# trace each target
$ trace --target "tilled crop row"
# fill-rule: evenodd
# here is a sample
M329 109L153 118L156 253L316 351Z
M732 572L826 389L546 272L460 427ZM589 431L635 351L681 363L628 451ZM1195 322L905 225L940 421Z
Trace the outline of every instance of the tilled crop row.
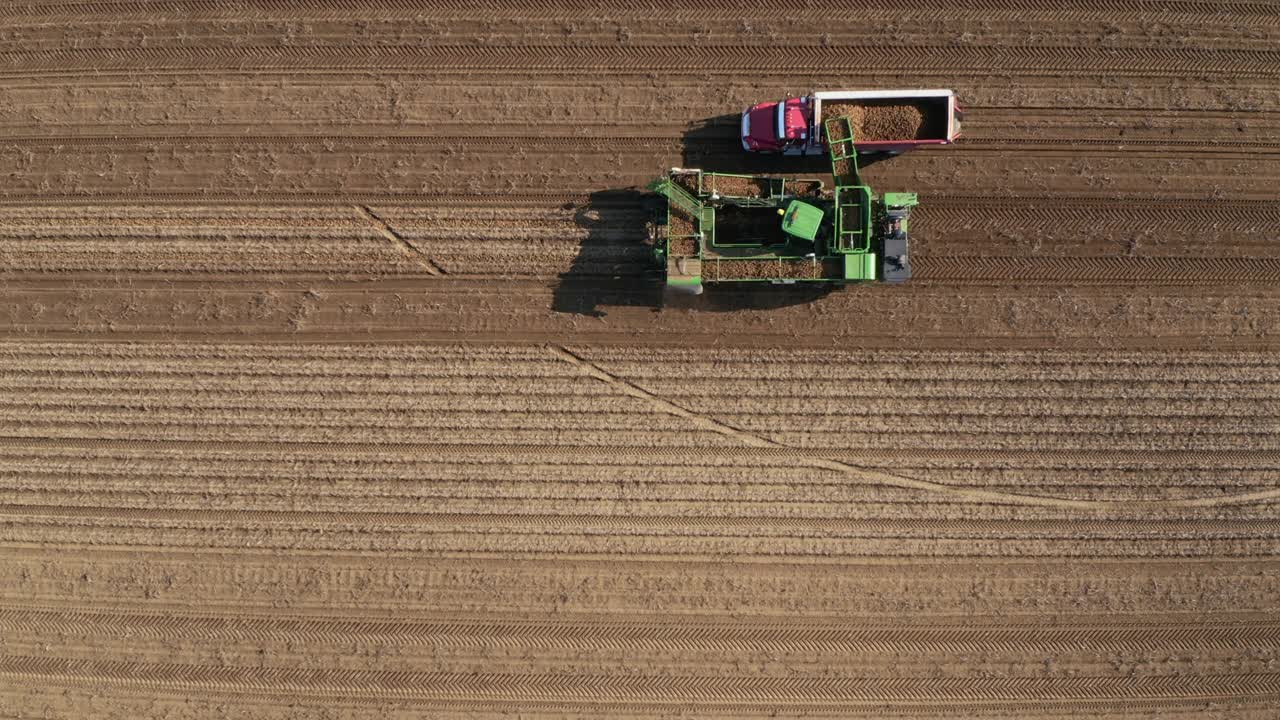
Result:
M661 388L703 409L756 408L772 414L876 412L879 406L905 407L957 402L958 397L979 408L1042 407L1069 414L1115 414L1118 410L1159 406L1170 414L1270 412L1280 400L1280 389L1272 383L1157 381L1123 384L1119 381L923 380L910 379L809 381L804 388L789 387L784 381L740 379L679 380ZM248 397L298 398L299 403L310 398L332 403L356 402L358 398L377 397L392 405L399 402L428 407L444 398L473 397L482 402L534 402L527 398L586 398L618 395L606 384L584 384L573 375L557 378L539 375L535 386L518 377L486 378L482 375L439 378L399 374L325 377L323 389L316 389L315 373L189 373L132 370L118 371L104 377L74 370L36 371L0 375L0 391L20 399L38 393L71 395L109 390L123 398L143 397L160 404L206 397L227 402ZM164 389L155 387L162 378Z
M940 505L892 504L868 489L824 496L811 490L792 498L786 489L737 491L711 486L691 486L687 491L655 499L654 494L620 493L604 497L553 485L545 489L528 477L518 489L487 490L477 487L443 485L437 492L406 492L374 485L363 495L358 489L318 491L292 490L288 499L277 494L227 495L235 503L213 504L201 498L222 491L218 486L159 494L140 489L100 491L29 491L0 489L4 516L44 515L56 503L60 517L188 517L202 522L255 517L264 526L314 527L318 530L336 525L396 526L430 534L465 525L471 529L516 525L536 528L551 534L565 534L588 525L647 533L658 527L664 534L720 535L839 534L845 525L862 534L890 536L898 532L918 535L945 530L952 535L985 534L993 539L1014 540L1041 529L1025 517L1014 521L993 512L977 518L957 518ZM1196 530L1204 523L1172 520L1143 527L1148 537L1165 537ZM1151 523L1146 519L1106 518L1116 533L1135 533L1134 523ZM1265 518L1256 527L1233 530L1234 535L1254 537L1267 534ZM1044 522L1062 522L1062 534L1070 535L1074 528L1062 515L1046 512ZM762 511L759 506L786 502L789 509L786 515ZM432 504L434 512L405 513L405 505ZM714 515L707 515L708 505L726 506ZM936 520L940 528L920 528Z
M201 272L225 273L229 276L256 273L317 273L372 275L411 272L420 269L398 249L380 238L351 236L336 240L319 238L288 241L270 239L215 242L195 242L183 239L117 242L109 240L54 242L28 241L0 242L0 261L10 271L60 272L83 271L96 273Z
M868 399L851 406L847 401L797 398L776 408L758 397L704 397L692 409L726 419L735 426L772 426L811 423L815 430L871 424L884 428L917 420L925 427L943 416L972 424L1046 418L1066 426L1085 428L1098 425L1149 422L1153 430L1161 423L1200 423L1217 418L1217 428L1230 430L1252 423L1263 429L1280 416L1280 402L1217 398L1181 402L1113 400L1103 395L1070 403L1062 400L997 399L959 401L947 397L919 400L906 396L898 400ZM186 413L207 413L214 419L223 411L248 417L260 412L293 418L343 411L353 422L366 417L425 417L454 418L479 413L518 416L590 414L645 414L659 411L637 399L615 394L582 395L506 394L456 392L434 393L429 387L413 395L384 390L377 411L368 411L367 394L249 392L205 387L196 394L154 395L144 391L116 392L103 388L86 392L0 391L0 405L30 409L32 419L72 409L121 415L141 411L160 417L179 416Z
M340 389L346 381L367 385L379 378L413 386L427 380L456 382L470 378L508 382L516 378L547 379L579 377L583 372L544 348L512 346L350 346L340 351L322 346L173 344L165 345L120 345L9 343L10 352L0 354L0 380L32 382L119 375L126 379L134 373L172 375L177 382L224 377L239 381L287 382L292 378L326 378ZM827 362L831 367L822 381L825 393L840 388L918 387L928 393L947 388L1025 395L1045 390L1052 394L1106 395L1120 383L1133 387L1183 394L1189 399L1215 400L1215 393L1229 399L1237 388L1253 399L1269 398L1280 378L1280 363L1272 363L1269 355L1254 353L1108 353L1035 355L1024 353L809 352L799 349L786 358L790 363ZM681 377L691 391L700 386L704 395L726 382L735 394L744 383L763 384L791 381L791 372L775 351L722 349L711 360L698 350L592 347L572 349L616 375L638 382ZM355 364L342 360L348 351L360 361Z
M57 336L70 340L91 339L168 341L321 339L332 341L402 342L407 338L453 341L556 343L571 335L583 342L765 348L846 348L854 336L862 348L1026 348L1047 335L1099 348L1255 350L1265 348L1280 327L1272 320L1280 300L1255 287L1150 288L1138 297L1130 286L1078 288L1025 286L1019 289L915 285L909 293L887 293L867 286L827 293L807 288L772 288L767 305L781 301L781 307L761 307L760 288L724 287L698 301L713 313L694 310L699 330L691 334L687 311L663 311L662 287L651 278L607 278L583 283L507 280L496 294L493 279L433 279L412 276L401 279L336 279L321 286L285 288L277 278L245 277L213 287L150 278L125 285L113 280L79 281L75 295L59 294L57 312L47 312L52 291L46 279L22 278L6 283L0 311L6 338L21 340ZM594 313L605 313L606 321L587 320ZM144 288L146 302L136 302ZM694 370L691 379L707 375Z
M901 365L936 367L953 366L966 369L991 364L1018 369L1024 367L1141 368L1156 365L1172 368L1237 367L1264 368L1280 364L1267 352L1201 350L1169 353L1122 349L1098 353L1058 348L978 351L945 349L939 350L873 350L789 348L731 348L720 349L716 359L717 363L749 366L770 364L785 358L807 361L833 357L842 362L862 361L876 367L895 362ZM609 362L639 359L667 362L704 360L705 349L693 347L640 346L625 344L599 344L579 349L582 353ZM493 353L504 351L500 346L492 348ZM45 347L37 343L31 343L31 347Z
M1199 383L1178 379L1125 382L1121 380L1026 380L1022 379L930 380L913 378L879 379L812 380L804 389L788 390L782 381L774 379L755 380L740 378L719 378L714 381L680 380L672 384L671 390L699 402L716 402L719 398L735 397L748 404L759 403L780 411L810 401L805 407L818 411L827 404L848 409L852 400L860 405L890 397L926 400L949 401L962 397L973 401L1020 402L1035 403L1057 401L1097 402L1130 400L1216 403L1247 400L1266 404L1280 399L1280 388L1273 383L1225 382L1204 381ZM762 386L769 388L768 398L752 396ZM776 406L769 398L777 399Z
M1004 398L977 398L962 395L938 396L917 399L909 388L897 399L867 396L857 398L856 402L831 398L784 398L776 405L770 405L766 397L721 395L701 399L698 408L711 413L752 414L759 416L798 416L830 418L830 422L855 422L859 418L928 416L945 413L959 417L975 417L1054 416L1088 422L1092 420L1121 419L1138 417L1180 419L1237 418L1264 419L1280 416L1280 401L1238 397L1230 389L1211 388L1205 396L1181 399L1114 398L1102 388L1089 395L1080 394L1073 398L1037 398L1026 395Z
M201 617L208 630L193 621L185 635L177 622L172 632L157 632L154 621L91 629L72 619L69 625L146 673L161 659L190 668L208 668L205 645L216 642L223 647L225 662L235 667L253 667L255 656L294 656L291 647L305 644L312 654L298 656L296 662L314 678L327 676L345 655L344 646L367 642L384 643L389 651L372 660L364 673L406 677L428 666L435 675L450 673L466 678L480 662L497 678L519 678L531 667L562 669L563 678L585 684L592 675L576 670L584 663L622 675L642 676L659 671L674 677L696 677L705 684L721 680L737 685L757 683L766 689L773 678L766 668L743 669L743 658L776 645L779 661L807 671L831 663L841 667L836 679L880 679L928 676L931 655L951 658L985 643L1009 645L1009 651L972 662L976 669L993 674L1013 664L1020 676L1033 676L1034 669L1021 663L1028 651L1051 650L1068 671L1115 682L1128 670L1108 664L1046 633L1038 642L1034 633L1007 634L996 632L945 632L929 633L903 628L901 641L884 640L881 633L847 637L842 629L810 639L814 631L778 631L755 634L721 629L691 638L665 627L636 627L634 634L615 626L580 623L540 626L528 622L470 629L467 622L420 628L407 625L348 624L372 630L352 633L340 625L281 623L296 630L273 633L248 620L223 622ZM1222 663L1237 662L1241 672L1264 673L1263 662L1251 656L1267 644L1262 627L1251 633L1244 631L1236 636L1251 645L1247 648L1229 649L1212 632L1190 637ZM30 656L57 636L57 630L41 628L15 643L14 655ZM1177 644L1125 640L1116 643L1121 649L1133 645L1157 651ZM1091 632L1073 634L1077 645L1093 645ZM885 667L884 657L895 654L900 656L893 670ZM127 646L116 633L137 634ZM283 670L282 666L268 666L267 672Z
M637 618L630 627L601 618L532 619L504 613L483 619L435 618L396 619L365 617L341 619L279 613L274 616L213 612L162 614L150 611L64 610L46 608L10 611L0 623L5 627L30 631L30 642L49 639L58 632L77 631L106 644L127 636L139 643L140 654L152 660L164 654L163 641L177 641L185 651L191 639L222 640L234 649L313 641L327 652L338 652L343 643L382 641L407 654L425 650L444 653L448 659L473 656L491 645L516 650L523 641L538 658L567 660L572 657L555 651L577 650L591 653L610 663L626 663L625 652L647 661L679 664L674 652L687 649L695 658L711 661L718 675L731 668L710 655L776 649L794 662L803 663L806 652L823 657L838 653L855 663L860 673L884 672L861 664L884 653L899 652L912 675L925 670L918 664L930 653L962 652L984 642L1001 647L993 656L1006 660L1025 650L1053 651L1084 665L1092 665L1084 654L1110 634L1103 644L1119 650L1153 651L1195 641L1216 657L1232 657L1244 647L1268 646L1273 623L1258 619L1234 617L1200 627L1179 627L1153 618L1127 622L1088 617L1074 618L1077 626L1055 623L1039 627L1015 620L1000 624L981 617L967 624L934 617L920 623L867 622L834 618L788 619L757 626L716 617L695 628L667 618ZM1093 667L1100 677L1124 673L1124 667ZM1246 663L1240 669L1259 670Z
M333 133L337 124L368 135L496 134L492 127L461 121L452 111L471 103L502 107L506 117L529 136L565 136L565 122L599 135L650 136L665 133L677 138L685 122L708 116L705 75L668 73L661 88L623 76L611 76L606 83L531 82L529 76L400 76L394 84L372 84L344 75L315 79L296 75L287 85L252 76L221 76L226 82L210 83L191 75L171 76L163 86L123 87L111 77L80 76L72 86L82 102L60 103L60 94L49 92L49 83L15 83L5 90L11 106L31 108L33 116L59 115L66 133L73 136L139 135L138 128L177 125L196 134L225 134L227 124L259 133ZM1277 101L1243 79L1210 83L1129 78L1125 88L1028 77L1012 92L1007 83L976 78L966 86L964 95L974 133L989 137L1035 136L1040 128L1088 129L1081 134L1124 140L1167 125L1170 113L1181 118L1165 136L1213 139L1240 133L1221 117L1227 107L1230 121L1239 112L1264 123L1277 108ZM721 87L725 111L795 92L794 80L755 76L751 85ZM49 125L17 116L7 121L13 136L47 136ZM207 108L217 106L221 117L211 121ZM546 107L557 107L556 118L548 118ZM1135 101L1143 104L1143 112L1134 112ZM1237 44L1243 41L1235 32L1229 38ZM347 102L332 102L336 94Z
M0 529L0 541L11 543L118 544L141 548L189 549L247 547L276 550L345 552L478 553L511 558L583 555L635 557L649 556L702 559L727 556L838 557L1010 557L1146 558L1167 557L1245 557L1275 554L1280 548L1280 539L1203 538L1190 531L1184 537L1151 539L1140 529L1133 533L1103 532L1095 536L1069 535L1020 539L1015 543L974 533L958 538L892 538L879 531L848 538L835 537L825 528L806 533L794 531L777 538L760 537L748 530L729 536L704 536L681 533L622 531L615 527L601 527L597 532L495 532L490 525L471 532L440 529L424 534L408 533L405 526L392 526L379 533L357 525L327 528L320 535L311 527L225 527L225 520L206 523L128 523L60 520L54 525L15 521Z
M393 354L365 357L359 363L343 362L337 357L308 359L305 346L300 346L302 352L291 357L271 358L265 355L255 360L251 352L223 358L183 354L180 346L172 346L176 352L148 357L110 356L109 352L100 357L46 355L38 368L29 365L30 359L0 356L0 376L22 377L26 374L41 375L51 373L91 375L98 373L121 374L172 375L180 377L288 377L325 378L340 382L344 379L419 380L537 378L577 377L582 373L543 348L533 347L529 352L512 355L478 353L468 354L461 346L440 354L397 356Z
M288 497L277 492L275 484L314 491L373 492L373 481L384 493L430 493L438 487L458 485L517 493L530 491L520 486L535 477L550 486L600 497L621 493L650 493L654 500L682 491L682 487L739 487L748 489L842 494L872 491L888 494L879 501L920 501L915 490L894 491L869 485L850 484L844 472L793 460L779 467L757 461L748 466L702 462L700 450L690 449L684 458L638 460L624 465L534 461L513 448L509 454L476 450L477 458L455 458L419 453L399 456L392 446L340 460L303 455L292 457L283 452L263 458L227 458L225 452L206 458L189 458L195 451L183 452L181 457L158 459L141 449L133 453L112 454L72 451L77 457L60 459L56 448L23 457L4 452L5 470L0 473L0 487L28 491L119 491L165 493L193 492L217 486L232 495ZM995 458L982 462L957 460L925 462L904 452L893 460L853 456L858 467L882 469L960 487L1115 487L1118 491L1181 488L1197 492L1270 486L1276 469L1273 465L1255 468L1220 468L1207 461L1197 468L1155 468L1118 458L1110 467L1100 468L1057 462L1051 467L1024 467ZM564 448L563 456L582 455L580 449ZM1265 505L1253 509L1266 513Z
M326 608L333 597L351 598L345 610L349 615L474 613L477 604L492 610L520 611L526 608L556 606L566 613L602 612L623 617L650 615L660 606L664 616L684 620L716 615L767 617L900 617L904 602L912 608L912 618L924 615L953 616L956 606L999 619L1052 615L1073 618L1089 612L1116 618L1134 614L1134 603L1142 603L1139 614L1216 613L1269 613L1280 583L1266 560L1240 561L1176 559L1070 565L1060 562L919 561L828 563L717 563L693 573L687 564L616 559L550 563L488 558L438 558L428 565L418 557L298 556L285 570L276 559L253 553L234 554L160 555L141 565L134 554L99 547L70 555L60 547L8 552L0 560L0 597L10 604L22 603L32 594L54 595L72 590L83 606L106 608L119 601L119 587L166 588L167 607L196 605L233 612L268 612L279 608L277 593L284 587L298 609ZM89 571L98 582L80 580ZM1153 596L1151 586L1166 590Z
M998 452L1039 452L1062 451L1179 453L1184 452L1244 451L1259 452L1275 451L1276 444L1274 431L1243 428L1235 432L1197 433L1195 427L1146 431L1138 427L1125 430L1126 434L1118 435L1116 429L1028 431L1024 429L1017 435L1011 435L1003 428L1016 423L979 429L961 427L922 431L911 429L908 422L894 432L894 448L904 453L938 451L968 451L976 449ZM883 431L872 429L861 432L842 432L829 439L816 439L804 431L788 429L769 433L767 438L782 445L835 456L847 451L873 452L883 447Z
M1270 227L1280 221L1280 213L1269 206L1223 200L1209 203L1126 199L1092 202L1073 199L1030 199L1019 202L997 201L977 197L959 198L934 198L915 209L911 217L913 251L925 255L966 256L1071 256L1108 257L1127 254L1142 257L1201 257L1205 242L1215 246L1214 257L1267 257ZM1183 230L1196 226L1200 231L1191 239Z
M251 367L246 363L268 361L286 366L328 367L354 375L369 367L375 372L387 369L387 363L397 363L429 372L440 368L443 362L452 360L456 365L465 355L465 362L486 370L499 363L533 365L559 365L543 347L513 344L471 344L463 342L379 344L352 338L342 342L308 345L247 341L210 342L206 341L184 342L121 343L109 344L81 341L50 342L37 340L5 343L0 358L0 368L21 368L21 359L66 362L78 359L88 368L111 362L226 363L229 367Z
M1017 366L1009 364L994 364L965 367L931 366L924 364L867 362L861 364L833 365L827 383L854 382L867 377L884 380L933 382L954 381L970 381L1022 383L1043 383L1066 382L1078 383L1123 381L1127 375L1137 382L1196 383L1208 389L1235 383L1272 388L1280 379L1280 368L1265 366L1256 368L1224 366L1220 368L1153 364L1128 368L1068 364L1058 367ZM757 366L732 367L724 363L673 365L659 369L649 364L617 362L608 365L616 373L634 381L648 383L664 377L682 377L684 383L705 385L748 376L761 385L792 381L787 369L762 362Z
M837 352L814 361L828 362L832 366L825 379L857 381L863 379L942 381L987 381L991 380L1082 383L1096 381L1176 382L1270 384L1280 383L1280 365L1254 356L1252 362L1216 362L1192 363L1186 357L1167 359L1162 353L1151 353L1135 363L1123 357L1112 359L1105 355L1077 356L1073 358L1048 358L1043 362L1020 362L1017 356L990 356L965 363L954 363L945 358L904 354L898 356L841 354ZM675 375L689 380L728 380L745 376L763 383L791 378L789 366L775 362L774 354L761 353L738 362L728 352L714 363L682 361L673 353L662 363L663 350L639 351L656 356L647 361L600 358L614 373L638 380L648 380ZM789 362L804 362L803 354ZM591 357L594 349L584 351Z
M1172 508L1166 501L1188 500L1218 506L1217 516L1268 523L1275 515L1264 505L1233 501L1238 496L1270 492L1273 471L1199 473L1116 471L1107 472L944 469L925 469L882 464L869 467L944 487L935 494L850 481L849 475L805 466L793 473L760 470L757 477L699 465L671 465L634 472L610 468L611 481L601 480L599 467L517 465L508 469L458 464L434 468L368 460L356 468L326 468L286 462L265 462L228 471L193 463L180 468L147 468L142 462L133 474L103 462L68 464L13 463L0 480L0 499L13 512L51 506L110 508L186 509L196 511L230 510L407 512L405 504L430 503L430 512L415 510L427 524L435 514L492 513L563 515L600 514L646 522L642 516L701 518L732 517L844 517L870 520L941 519L1019 523L1039 519L1068 519L1095 522L1122 520L1197 523L1205 518L1193 505ZM1031 508L995 505L974 507L956 503L970 487L1025 497L1102 501L1097 510L1079 510L1047 503ZM551 505L520 505L531 499L547 500ZM1155 523L1148 529L1163 532Z
M687 450L682 457L661 457L607 448L592 459L581 448L565 447L543 460L516 446L503 451L483 445L468 453L407 451L388 443L357 454L330 446L328 454L320 448L310 452L291 452L285 447L266 444L260 451L230 454L218 447L152 447L122 443L122 453L54 445L20 452L7 446L0 449L6 465L0 476L9 487L44 487L49 482L63 482L69 487L100 487L113 483L145 483L142 476L161 476L181 487L185 483L228 482L255 477L255 484L241 490L249 494L269 483L313 480L318 484L348 480L356 484L380 479L395 485L405 480L429 489L431 482L519 483L535 476L552 482L573 482L606 487L613 480L635 484L639 490L648 485L712 484L805 485L848 485L838 471L809 467L792 459L730 458L726 461L711 453L705 456L697 449ZM1266 471L1220 471L1224 482ZM923 469L908 461L900 466L915 473ZM611 463L603 461L627 455L634 457ZM1191 477L1201 478L1210 472L1204 469ZM162 493L167 486L154 488Z
M353 229L367 227L350 205L265 205L247 200L241 203L193 204L96 205L90 202L46 205L0 205L0 216L5 222L0 234L17 229L46 229L52 227L67 227L97 233L118 231L129 228L162 228L168 230L212 231L218 229L255 229L267 231L306 231L320 229Z
M599 9L610 20L576 24L569 31L557 17L578 7L570 3L505 5L498 3L463 8L460 4L436 8L428 20L406 3L383 2L371 9L374 14L358 17L333 5L281 13L281 9L254 7L247 16L207 2L190 3L182 16L157 17L144 11L145 2L110 3L112 22L103 22L101 6L18 6L5 17L26 32L0 45L6 51L58 48L68 40L68 32L57 22L74 18L93 27L94 32L79 36L85 48L132 48L139 35L160 46L182 46L194 41L209 44L232 32L252 46L300 45L334 48L354 44L373 29L386 34L394 27L398 39L407 44L449 38L459 42L484 40L500 46L518 46L537 40L606 47L617 42L615 23L628 27L628 41L645 45L661 44L673 36L644 24L650 18L639 8L614 2ZM1191 31L1211 39L1230 34L1222 25L1230 18L1240 19L1244 12L1217 14L1198 6L1163 8L1164 35L1151 29L1139 4L1128 2L1084 7L1037 5L1013 10L993 3L979 8L942 6L923 13L889 3L866 7L860 21L840 15L836 4L824 3L813 8L809 17L777 15L776 9L757 2L743 7L762 28L784 27L801 38L824 30L846 41L868 42L879 36L875 28L910 23L921 36L944 35L958 23L982 21L985 38L1004 40L1032 20L1058 27L1082 39L1097 31L1105 20L1141 41ZM758 31L721 7L702 4L673 10L672 20L684 28L676 37L711 36L745 42L758 41ZM285 17L297 23L286 36ZM476 17L486 17L486 24L477 26Z
M321 461L304 456L228 461L223 453L213 460L170 459L162 463L148 458L146 452L72 461L53 460L54 453L21 459L6 456L7 471L0 475L0 488L31 494L23 502L38 505L41 492L56 498L80 492L143 493L157 498L171 493L285 500L294 493L412 497L462 496L469 492L493 497L554 496L589 498L642 497L656 502L701 493L737 493L748 506L757 495L839 501L860 497L860 506L839 511L877 518L884 503L902 503L947 516L958 512L951 497L849 482L848 474L807 462L834 454L817 448L784 468L719 466L701 461L719 454L693 447L685 450L686 458L618 466L529 462L518 451L486 453L486 459L430 459L428 452L398 458L391 446L349 457L345 462ZM1060 462L1050 469L1013 467L996 459L979 464L960 460L922 464L905 450L892 460L848 456L858 467L875 469L956 488L991 487L1021 494L1099 492L1121 497L1142 495L1218 498L1247 491L1268 489L1275 469L1153 468L1120 460L1104 471ZM1269 517L1266 505L1232 507L1232 517ZM1028 517L1026 509L1004 516L987 506L983 517ZM737 504L731 503L707 512L730 512ZM533 479L539 480L536 491L524 486ZM1130 508L1138 516L1151 509ZM564 448L564 455L576 454L574 448ZM601 479L605 467L610 481Z
M323 378L324 388L316 389L317 376L310 374L259 373L251 374L190 374L138 371L115 372L107 379L88 373L67 370L63 371L0 375L0 391L20 397L25 394L51 392L75 393L116 392L127 397L131 392L161 404L167 398L190 400L202 397L249 398L261 399L268 396L324 399L331 402L355 402L359 399L378 398L390 406L397 402L415 404L447 401L456 404L460 398L475 398L477 402L536 402L530 398L567 402L590 402L589 398L617 395L617 391L604 384L585 384L576 376L554 377L540 376L535 386L520 377L488 378L483 377L416 378L406 374L380 377L375 373L356 377L341 375ZM164 389L155 389L159 381L163 381Z
M1002 483L945 472L908 471L910 478L950 485L960 492L969 487L1046 500L1044 508L1024 509L999 506L960 507L945 493L925 503L917 492L833 479L826 483L726 479L703 468L670 468L659 479L637 478L615 487L581 473L565 481L533 471L505 476L448 479L449 473L408 473L404 476L354 479L345 474L295 479L288 485L268 472L207 479L154 472L127 478L98 479L81 473L75 482L25 472L19 479L0 478L0 502L8 514L41 513L51 507L108 515L144 509L206 515L232 511L282 513L279 521L316 521L310 513L351 514L350 521L379 521L377 517L360 518L355 513L390 513L422 526L453 521L454 516L474 515L479 520L500 515L537 516L548 526L578 523L578 516L601 515L614 524L644 526L658 521L696 533L726 518L768 524L776 520L821 529L832 519L866 520L868 530L893 530L892 522L951 521L955 530L979 532L1015 532L1025 524L1042 520L1101 523L1142 523L1150 536L1163 536L1195 526L1216 531L1193 510L1165 510L1165 506L1208 501L1227 507L1232 523L1256 523L1255 533L1275 526L1273 512L1231 502L1232 496L1269 491L1270 480L1260 476L1245 485L1207 479L1196 485L1161 479L1145 485L1117 486L1113 481L1041 483L1037 474L1018 474ZM1086 501L1109 509L1085 513L1051 506L1055 499ZM243 489L247 482L258 486L252 493ZM431 512L405 510L430 505ZM677 474L683 482L668 479Z
M381 70L483 73L487 74L524 72L542 76L589 72L633 74L693 72L729 76L740 73L793 77L785 47L738 41L690 44L621 44L615 38L598 45L542 44L503 46L468 43L354 44L332 47L293 45L229 47L190 46L66 49L17 53L5 64L13 74L66 76L93 69L103 73L126 73L142 67L174 73L227 73L248 66L280 73L320 68L344 74ZM986 78L995 70L1018 75L1039 76L1070 69L1080 75L1101 74L1174 78L1199 77L1264 78L1277 62L1267 45L1258 48L1209 51L1193 45L1121 46L1105 42L1100 33L1071 45L1030 44L990 42L954 44L884 44L880 33L856 44L813 45L810 51L831 65L878 67L886 74L937 74Z
M60 439L72 441L90 436L96 439L123 441L221 442L225 443L256 442L267 438L272 442L354 443L385 444L389 436L427 428L408 427L395 423L350 427L335 423L320 427L305 422L214 425L194 420L165 423L118 424L105 427L96 424L71 420L64 422L27 423L20 425L10 425L7 431L10 438ZM628 448L731 448L739 446L719 433L694 430L612 430L578 426L547 428L539 419L502 431L503 441L516 445L547 445ZM445 438L455 442L477 444L488 437L481 422L451 426Z
M314 202L333 204L357 199L375 208L416 198L426 205L445 195L460 198L496 198L495 193L579 198L610 189L643 187L679 149L679 137L620 147L604 138L585 148L573 139L554 142L524 139L522 155L512 162L501 145L487 142L461 153L452 148L467 141L434 141L379 147L377 139L317 155L318 147L274 142L204 143L196 147L184 136L163 142L167 150L157 153L116 141L98 148L69 145L59 151L38 147L27 150L29 162L14 158L12 176L0 196L8 203L151 204L161 201L195 202L218 200L243 203L249 197L284 205ZM958 146L946 173L938 172L928 158L911 154L868 168L867 176L874 186L902 184L924 194L954 194L957 188L985 187L1000 197L1042 199L1047 195L1046 176L1054 177L1053 197L1105 200L1120 196L1185 198L1218 197L1258 202L1270 199L1258 183L1278 174L1268 154L1246 146L1217 150L1199 140L1175 147L1152 145L1118 152L1121 141L1096 141L1082 148L1078 140L1029 139L1024 143ZM741 161L741 148L724 141L699 151L699 163L716 170ZM84 173L78 168L109 166L116 157L114 173ZM1153 190L1150 177L1165 173L1158 190ZM1183 172L1167 174L1168 164L1177 162ZM545 207L562 206L566 200L553 198ZM190 172L196 162L204 171Z
M614 401L611 409L584 409L578 412L537 410L518 411L476 408L416 412L393 408L377 410L350 408L269 407L259 408L243 405L223 407L195 406L169 408L99 404L87 407L38 403L22 408L0 407L0 424L11 427L66 422L70 424L98 426L107 431L115 425L125 427L140 425L198 425L212 428L246 426L289 428L341 428L345 422L354 430L380 428L410 431L462 431L488 428L495 431L544 427L550 432L565 429L599 428L603 430L658 430L674 425L671 416L643 406L637 408Z
M651 409L616 393L522 393L517 390L506 393L495 393L478 382L466 388L443 388L438 392L429 386L412 393L397 391L390 382L379 392L344 392L319 391L278 393L267 390L248 392L236 383L234 389L227 387L152 393L146 391L122 392L99 386L80 392L50 392L28 389L12 392L0 389L0 407L81 408L88 410L124 411L141 409L168 412L223 410L234 411L250 410L282 413L350 411L370 411L369 399L378 398L376 413L404 415L479 413L554 414L629 412L644 414Z

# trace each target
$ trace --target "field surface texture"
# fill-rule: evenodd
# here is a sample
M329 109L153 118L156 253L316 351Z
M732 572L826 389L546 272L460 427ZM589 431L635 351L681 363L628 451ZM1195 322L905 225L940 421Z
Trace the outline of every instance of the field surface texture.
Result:
M22 0L0 6L0 718L951 718L1275 718L1280 711L1280 5L1265 1L1095 0L772 1ZM960 143L869 162L862 176L878 191L916 191L911 283L826 290L712 287L698 300L666 304L649 258L645 184L672 166L823 178L827 162L748 155L736 137L742 107L818 90L953 87L967 110Z

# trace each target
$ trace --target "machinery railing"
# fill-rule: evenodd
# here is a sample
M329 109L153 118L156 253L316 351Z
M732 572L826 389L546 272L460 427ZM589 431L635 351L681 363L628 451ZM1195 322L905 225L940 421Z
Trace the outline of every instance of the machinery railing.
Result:
M837 186L844 185L860 186L862 183L857 162L857 151L855 145L855 134L850 120L846 115L827 119L824 123L827 140L828 153L831 161L832 170Z

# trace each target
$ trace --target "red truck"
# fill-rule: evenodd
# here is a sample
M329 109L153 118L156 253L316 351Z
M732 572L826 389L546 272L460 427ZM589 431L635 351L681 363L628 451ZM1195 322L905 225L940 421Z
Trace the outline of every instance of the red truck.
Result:
M855 146L859 153L883 153L897 154L918 146L949 144L959 137L963 112L952 90L891 90L818 92L811 95L758 104L745 110L741 117L741 140L746 151L800 155L821 155L828 152L822 131L824 116L848 115L855 130Z

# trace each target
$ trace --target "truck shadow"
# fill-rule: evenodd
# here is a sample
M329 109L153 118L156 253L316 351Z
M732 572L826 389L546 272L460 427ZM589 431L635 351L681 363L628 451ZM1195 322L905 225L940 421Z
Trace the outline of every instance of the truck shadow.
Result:
M726 114L704 119L691 124L683 134L681 167L701 169L710 172L781 175L824 176L827 186L831 185L831 165L827 156L787 156L746 151L740 142L740 114ZM865 168L893 157L887 153L871 153L859 156L859 168Z
M657 313L666 308L710 312L756 311L777 309L812 302L838 289L829 285L794 285L778 286L761 283L746 283L738 285L709 285L701 296L668 293L660 264L655 263L650 231L666 221L665 202L660 196L640 189L629 188L600 191L591 194L585 204L564 208L573 211L575 225L585 231L570 267L558 278L552 301L553 312L595 317L606 317L609 308L647 308Z

